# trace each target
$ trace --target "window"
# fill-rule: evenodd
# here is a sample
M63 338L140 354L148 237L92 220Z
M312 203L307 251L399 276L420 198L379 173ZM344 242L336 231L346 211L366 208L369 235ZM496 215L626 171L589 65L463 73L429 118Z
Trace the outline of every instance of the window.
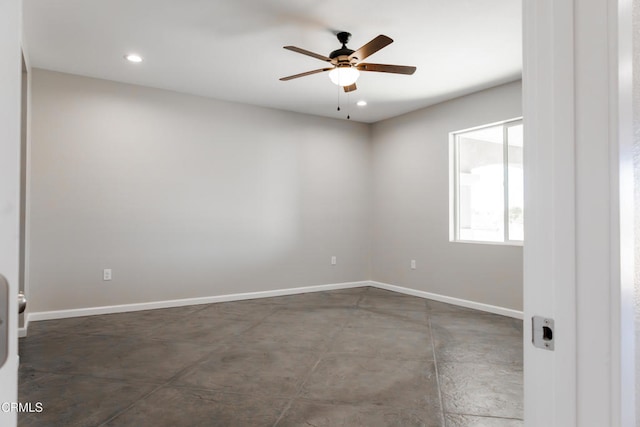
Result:
M475 242L522 243L524 238L523 221L524 208L523 187L523 127L521 118L456 132L450 133L451 173L450 187L451 201L451 241Z

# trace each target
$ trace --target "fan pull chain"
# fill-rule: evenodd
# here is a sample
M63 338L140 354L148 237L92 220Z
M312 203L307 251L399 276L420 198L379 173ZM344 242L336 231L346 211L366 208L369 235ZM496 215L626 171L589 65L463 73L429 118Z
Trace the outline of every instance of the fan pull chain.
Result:
M341 111L340 104L340 96L341 88L342 87L338 86L338 104L337 111Z
M347 92L347 120L350 120L350 92Z

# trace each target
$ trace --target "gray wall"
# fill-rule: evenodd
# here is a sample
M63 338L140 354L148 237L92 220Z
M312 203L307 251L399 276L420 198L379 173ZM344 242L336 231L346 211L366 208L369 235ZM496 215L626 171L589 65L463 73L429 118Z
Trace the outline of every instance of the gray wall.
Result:
M373 238L372 261L372 280L444 295L518 310L522 310L522 247L449 242L449 179L448 136L449 132L521 116L521 82L516 82L460 98L373 125L373 179L372 222ZM410 259L417 260L417 270L410 270Z
M160 90L34 69L33 84L30 269L30 307L32 312L218 295L363 280L369 278L369 216L370 130L367 125L222 102ZM113 281L102 281L102 269L113 268ZM338 266L330 266L330 256L338 256Z
M30 307L32 312L220 295L372 279L377 281L519 310L522 306L522 247L453 243L448 242L448 132L519 116L521 99L519 82L463 97L371 126L218 101L160 90L34 69L31 163ZM102 269L113 268L113 281L102 281ZM418 270L409 270L410 258L418 260ZM338 266L330 266L330 256L338 256Z

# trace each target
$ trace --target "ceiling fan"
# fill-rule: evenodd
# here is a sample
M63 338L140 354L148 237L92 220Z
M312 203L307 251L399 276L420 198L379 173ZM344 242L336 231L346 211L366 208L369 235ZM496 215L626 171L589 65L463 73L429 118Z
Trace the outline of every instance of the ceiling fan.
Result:
M293 46L284 46L285 49L306 55L332 64L331 67L324 68L284 77L279 80L286 81L318 73L329 71L329 76L332 82L337 85L343 87L345 92L356 91L356 82L359 76L359 71L383 72L390 73L411 75L416 71L416 67L410 66L393 65L366 63L361 62L369 56L385 47L394 41L385 35L379 35L363 46L356 51L349 49L346 45L349 41L351 34L347 32L338 32L337 37L343 47L330 53L328 57L303 49Z

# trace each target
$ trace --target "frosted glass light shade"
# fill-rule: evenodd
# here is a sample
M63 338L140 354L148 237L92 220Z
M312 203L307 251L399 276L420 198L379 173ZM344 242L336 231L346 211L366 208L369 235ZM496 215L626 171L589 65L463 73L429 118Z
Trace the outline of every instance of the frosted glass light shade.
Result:
M339 86L349 86L355 83L359 76L359 71L352 67L337 67L329 72L329 77L333 83Z

